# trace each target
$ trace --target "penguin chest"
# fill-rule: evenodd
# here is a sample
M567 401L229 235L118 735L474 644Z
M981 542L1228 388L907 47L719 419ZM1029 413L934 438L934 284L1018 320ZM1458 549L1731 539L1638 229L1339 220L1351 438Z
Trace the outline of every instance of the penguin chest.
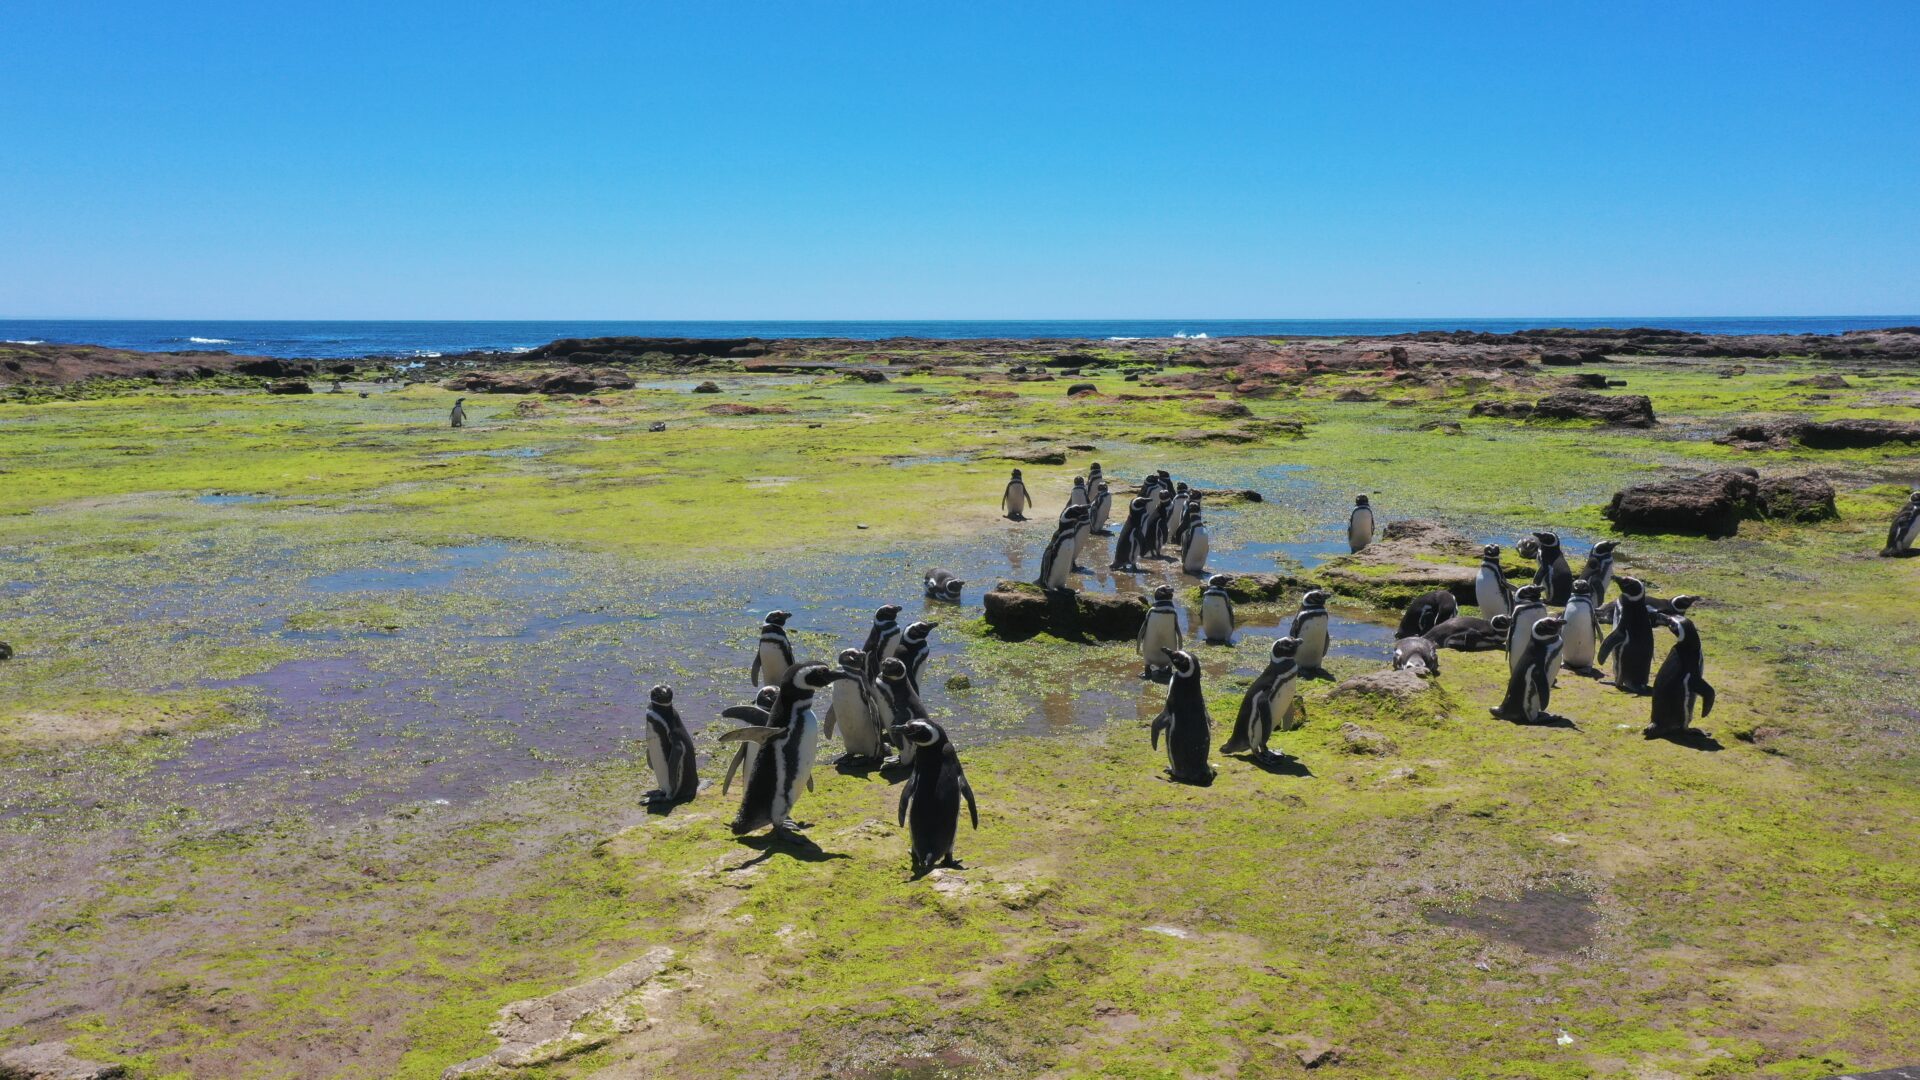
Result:
M773 820L777 823L786 819L805 788L810 775L813 759L818 747L819 727L810 709L799 709L793 714L792 725L786 737L777 748L779 774L771 810Z
M1374 528L1372 511L1363 509L1354 512L1350 517L1349 530L1349 541L1351 550L1358 551L1368 545L1372 539Z
M1292 708L1297 689L1296 679L1290 676L1275 684L1270 695L1268 705L1270 731L1291 731L1298 725L1292 714Z
M1920 514L1916 514L1908 524L1900 539L1900 550L1910 550L1920 543Z
M1591 664L1597 647L1594 631L1595 623L1590 608L1575 605L1566 611L1566 624L1562 630L1563 652L1565 659L1579 667L1585 667Z
M1149 614L1142 642L1142 654L1151 664L1164 665L1170 662L1169 652L1179 648L1181 643L1176 616L1172 613L1156 612Z
M675 789L675 779L671 774L669 758L669 745L664 731L650 725L646 748L649 765L655 777L658 789L670 792Z
M1476 578L1476 597L1483 618L1490 618L1496 615L1508 613L1501 576L1491 568L1483 567Z
M878 744L878 722L868 708L864 697L855 686L843 682L836 685L832 706L833 716L849 751L864 756L873 756Z
M1224 597L1210 595L1203 599L1202 608L1203 627L1208 638L1214 640L1224 640L1232 635L1233 626L1228 604Z
M787 663L785 651L775 642L763 641L760 646L759 657L761 664L761 679L764 684L778 683L785 674Z
M1184 568L1191 572L1203 568L1209 551L1209 539L1204 527L1196 526L1189 534L1186 539L1184 555Z
M1301 666L1310 668L1319 666L1326 656L1329 640L1329 631L1327 617L1323 613L1308 620L1302 627L1299 635L1300 643L1296 654Z

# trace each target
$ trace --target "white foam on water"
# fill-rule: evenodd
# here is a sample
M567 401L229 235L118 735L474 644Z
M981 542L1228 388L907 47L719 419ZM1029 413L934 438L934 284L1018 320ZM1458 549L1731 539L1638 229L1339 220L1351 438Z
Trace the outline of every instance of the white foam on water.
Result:
M31 339L9 339L2 342L6 344L36 345L45 344L45 340Z
M229 344L233 341L226 339L204 337L190 336L187 340L192 343L199 344Z

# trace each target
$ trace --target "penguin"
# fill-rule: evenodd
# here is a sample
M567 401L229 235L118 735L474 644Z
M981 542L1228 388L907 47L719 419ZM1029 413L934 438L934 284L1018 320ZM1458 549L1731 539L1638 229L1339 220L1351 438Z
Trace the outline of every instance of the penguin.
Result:
M766 726L779 691L779 686L765 686L759 690L753 703L748 705L729 707L721 712L722 717L741 721L751 726ZM746 775L750 775L753 759L758 750L758 743L743 740L731 761L723 781L723 795L730 793L730 784L736 772L744 770Z
M1194 524L1201 520L1203 510L1201 498L1197 492L1191 494L1185 508L1184 516L1176 523L1171 538L1175 543L1184 543L1186 536Z
M907 678L917 694L920 684L920 676L930 652L929 634L940 624L929 621L917 621L908 626L902 637L900 648L896 656L904 664Z
M1110 570L1136 573L1141 572L1137 562L1140 552L1142 522L1150 506L1150 499L1138 496L1131 502L1128 515L1115 542L1113 559L1110 564Z
M1458 615L1457 602L1450 591L1438 588L1416 599L1408 606L1399 625L1397 637L1402 638L1417 636L1425 633L1435 626Z
M1603 540L1596 543L1590 550L1579 578L1588 581L1591 603L1597 609L1606 603L1606 595L1612 583L1617 542L1609 540Z
M1511 671L1505 697L1500 706L1488 710L1495 717L1517 723L1531 724L1554 719L1547 711L1550 704L1553 671L1557 666L1561 643L1562 620L1548 615L1532 623L1528 635L1528 645L1523 654L1523 661Z
M1043 553L1038 584L1047 591L1071 590L1070 577L1074 544L1085 514L1085 508L1070 506L1063 511L1061 521Z
M891 726L891 717L867 672L866 655L862 650L849 648L842 651L837 657L841 670L852 678L834 685L829 706L823 718L823 735L831 739L838 728L846 750L845 758L857 760L880 761L886 756L887 733Z
M1361 494L1356 496L1354 509L1350 513L1348 528L1348 538L1351 553L1356 553L1367 547L1372 541L1375 530L1374 514L1367 495Z
M965 801L973 829L980 827L976 801L956 751L942 727L926 719L917 719L893 729L899 743L916 746L912 773L903 786L898 808L899 824L909 828L911 864L915 879L938 867L961 868L953 855L961 800Z
M908 677L905 663L896 657L883 662L876 686L891 723L888 730L926 717L926 711L914 685ZM896 760L890 761L889 765L905 766L912 764L917 746L911 743L895 740L897 749Z
M1523 663L1531 641L1530 629L1533 623L1547 615L1547 606L1540 600L1541 586L1530 584L1519 589L1516 594L1516 602L1512 611L1505 619L1505 624L1495 623L1505 630L1510 669L1517 670Z
M1188 483L1178 482L1175 486L1174 493L1167 506L1166 517L1169 531L1168 536L1174 543L1180 543L1182 539L1181 529L1186 523L1187 509L1192 497Z
M461 428L465 425L466 416L464 408L464 397L456 399L450 413L450 426L455 429Z
M1103 468L1098 461L1090 463L1087 478L1087 485L1090 492L1095 492L1104 480Z
M1176 486L1169 472L1163 469L1157 472L1161 497L1158 501L1153 526L1151 546L1156 558L1166 558L1161 551L1168 539L1171 527L1172 502L1176 492Z
M1223 754L1250 754L1257 760L1269 761L1283 756L1271 750L1268 743L1276 731L1291 730L1298 725L1295 715L1303 711L1297 696L1298 672L1295 655L1299 640L1283 636L1271 647L1269 664L1249 687L1242 700L1231 737L1220 749Z
M1598 679L1603 673L1593 665L1601 635L1598 614L1592 599L1593 587L1590 579L1582 577L1574 581L1572 596L1563 610L1563 660L1566 667L1578 674Z
M1164 709L1150 724L1150 744L1157 750L1163 733L1166 737L1170 777L1177 782L1204 785L1212 781L1215 772L1208 763L1211 735L1211 725L1202 689L1200 665L1190 653L1176 649L1168 655L1172 676Z
M1076 476L1073 482L1073 486L1068 498L1068 506L1091 506L1091 498L1085 477Z
M1142 516L1140 537L1135 556L1159 558L1164 537L1158 534L1159 519L1170 492L1162 489L1159 476L1151 473L1141 487L1141 495L1148 499L1148 505Z
M1296 660L1301 678L1332 679L1331 675L1322 668L1329 646L1329 614L1325 606L1330 594L1314 588L1303 595L1301 608L1292 621L1287 636L1297 639Z
M1016 468L1011 470L1011 477L1003 492L1002 507L1008 519L1014 521L1024 521L1026 508L1032 504L1022 477L1022 471Z
M1598 664L1605 664L1610 654L1614 657L1614 685L1624 691L1636 694L1650 693L1648 682L1654 648L1652 637L1652 619L1644 584L1636 578L1621 576L1616 579L1620 592L1614 627L1601 644L1596 659Z
M1920 491L1914 491L1908 501L1895 516L1889 528L1886 545L1880 553L1881 557L1901 557L1914 554L1920 539Z
M1104 537L1114 535L1108 527L1112 504L1112 497L1110 487L1106 481L1100 480L1092 485L1094 489L1093 502L1089 518L1090 531L1092 535Z
M673 691L669 686L657 685L651 689L645 719L647 728L646 753L658 787L643 796L643 801L650 804L685 802L695 798L699 785L694 746L691 737L673 705Z
M776 838L792 839L801 827L791 819L791 811L804 789L810 786L812 766L821 730L813 711L814 694L850 677L816 662L792 665L784 675L766 725L743 727L722 734L722 742L749 740L760 746L752 761L739 810L730 827L736 836L770 825Z
M965 582L943 569L928 570L925 576L925 594L928 599L957 603L962 600L962 592Z
M870 678L877 678L881 662L896 651L901 632L897 619L902 610L901 606L888 604L878 608L862 650L867 656L866 666Z
M1468 616L1457 616L1437 625L1422 635L1435 644L1437 648L1464 651L1488 651L1504 649L1505 631L1494 627L1489 620ZM1509 616L1501 615L1496 617L1505 621Z
M1648 610L1655 615L1665 615L1684 614L1701 598L1691 595L1681 595L1668 599L1649 596L1647 600Z
M1475 595L1482 619L1491 619L1494 615L1509 615L1514 601L1514 590L1507 581L1500 562L1501 549L1499 545L1489 544L1483 547L1482 562L1475 581Z
M1182 568L1187 575L1205 576L1205 564L1210 548L1210 539L1203 520L1196 518L1190 527L1182 545Z
M1231 644L1235 625L1235 618L1231 598L1226 589L1232 579L1226 575L1213 575L1207 579L1206 586L1202 589L1201 617L1204 639L1209 644Z
M1070 506L1078 511L1070 554L1070 568L1072 572L1088 573L1089 569L1081 564L1080 556L1091 533L1091 518L1092 508L1089 502Z
M1440 674L1436 643L1424 636L1408 636L1395 641L1391 661L1393 670L1407 670L1423 677L1431 675L1436 677Z
M1535 584L1543 586L1545 601L1549 604L1563 606L1571 596L1573 574L1562 550L1557 535L1550 532L1536 532L1538 567L1534 580Z
M1171 654L1182 647L1183 639L1173 601L1174 588L1164 585L1156 588L1147 614L1137 634L1136 646L1144 664L1142 678L1154 679L1169 668Z
M792 614L784 611L768 612L761 629L761 635L750 671L750 681L757 685L769 682L778 683L787 670L794 662L794 655L785 630L785 624Z
M1649 737L1679 737L1690 731L1694 706L1697 700L1703 718L1711 714L1715 699L1715 689L1704 679L1702 646L1695 625L1686 615L1661 615L1661 622L1675 634L1676 641L1667 654L1653 683L1651 707L1651 723L1644 733Z

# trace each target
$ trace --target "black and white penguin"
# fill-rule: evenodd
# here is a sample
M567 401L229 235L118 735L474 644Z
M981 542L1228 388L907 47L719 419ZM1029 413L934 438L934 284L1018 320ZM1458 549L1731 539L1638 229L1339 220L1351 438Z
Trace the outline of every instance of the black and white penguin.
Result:
M779 693L779 686L765 686L760 689L751 704L730 707L722 711L721 717L740 721L751 726L766 726ZM752 760L759 750L758 743L749 740L740 742L737 751L731 760L723 781L723 795L729 793L731 782L737 771L751 775Z
M1086 479L1089 493L1097 493L1100 484L1104 482L1104 476L1101 464L1097 461L1090 463Z
M1544 600L1551 605L1564 605L1571 595L1574 576L1562 549L1557 535L1550 532L1535 532L1533 537L1537 545L1538 568L1534 578L1534 583L1544 588Z
M1356 495L1354 508L1350 513L1348 529L1348 538L1351 552L1359 552L1371 543L1375 532L1375 518L1367 494Z
M902 609L899 605L888 604L878 608L862 650L867 658L867 670L870 677L877 677L881 662L897 651L901 631L897 621Z
M1148 499L1149 505L1143 514L1139 543L1136 557L1163 558L1161 552L1165 539L1163 523L1167 504L1171 497L1171 485L1163 482L1160 474L1151 474L1141 486L1141 494Z
M1517 590L1514 607L1504 623L1494 622L1505 630L1510 669L1517 669L1523 662L1529 647L1531 624L1547 615L1547 605L1540 599L1542 586L1530 584Z
M1553 718L1547 711L1550 704L1553 672L1557 667L1561 643L1560 635L1562 620L1548 615L1534 622L1530 629L1528 646L1524 652L1522 663L1511 671L1505 698L1500 706L1490 709L1493 716L1514 722L1530 724Z
M1091 535L1106 537L1113 535L1112 530L1108 527L1112 505L1112 496L1109 484L1102 479L1093 484L1094 492L1092 505L1088 519Z
M1085 573L1090 572L1089 568L1081 564L1080 556L1091 534L1091 520L1092 508L1090 502L1079 504L1070 504L1069 508L1077 511L1074 521L1076 527L1072 538L1070 554L1071 562L1071 572ZM1064 511L1061 524L1066 524Z
M1087 508L1071 506L1063 511L1060 522L1042 555L1038 583L1048 591L1070 590L1070 574L1073 568L1072 559L1078 533L1084 521Z
M1164 709L1150 724L1150 743L1157 750L1163 733L1166 737L1169 762L1168 774L1177 782L1206 785L1212 781L1214 773L1208 762L1211 739L1211 725L1201 685L1201 667L1195 658L1185 651L1175 650L1169 657L1172 676Z
M1594 666L1599 643L1602 637L1597 609L1592 599L1592 584L1588 578L1583 577L1574 581L1572 595L1563 611L1563 661L1566 667L1578 674L1598 679L1603 673Z
M1686 614L1694 604L1699 603L1700 597L1682 594L1669 599L1649 596L1647 600L1648 609L1655 616Z
M1437 625L1423 635L1439 648L1461 651L1490 651L1504 649L1506 636L1503 629L1495 627L1490 620L1469 616L1457 616ZM1496 616L1504 622L1509 616Z
M464 397L456 399L450 413L450 427L457 429L463 427L466 419L464 407Z
M1457 602L1450 590L1436 589L1415 599L1404 612L1396 636L1402 638L1417 636L1458 615Z
M753 757L739 810L730 828L737 836L771 824L776 837L790 838L800 826L791 819L791 811L803 791L811 785L811 770L820 735L820 726L813 710L815 693L851 676L818 663L795 664L786 671L766 725L743 727L722 734L722 742L748 740L758 743L759 750Z
M875 688L874 680L867 672L865 653L857 649L845 649L838 656L839 667L851 677L834 685L831 700L823 718L823 734L831 739L838 728L848 759L879 762L886 756L887 734L891 726L891 716Z
M1226 575L1212 575L1201 592L1201 621L1204 639L1209 644L1231 644L1235 626L1235 616L1231 598L1227 590L1232 578Z
M1024 521L1026 509L1033 503L1022 478L1022 471L1016 468L1011 470L1011 477L1003 492L1002 507L1007 518L1014 521Z
M908 678L905 664L897 656L882 663L878 680L875 685L891 722L889 729L927 717L927 712L912 681ZM897 759L889 764L904 766L912 763L916 748L913 744L896 741Z
M1115 542L1113 559L1110 564L1110 570L1135 573L1141 572L1138 563L1142 538L1142 524L1151 504L1150 498L1138 497L1131 501L1128 514Z
M911 868L916 879L937 867L960 868L953 856L961 800L966 802L972 827L977 831L979 822L976 800L957 754L943 727L924 718L894 728L893 735L903 745L914 745L913 772L903 786L898 809L900 825L909 827Z
M673 705L673 691L669 686L657 685L651 689L645 719L647 730L646 751L649 764L655 776L657 787L643 796L643 801L650 804L684 802L695 798L699 785L694 745L690 735Z
M1440 672L1437 653L1438 647L1432 640L1424 636L1411 636L1398 639L1394 645L1391 657L1392 670L1407 670L1421 676L1438 676Z
M930 651L930 634L940 624L930 621L917 621L906 627L897 656L906 669L906 677L917 693L920 685L920 677Z
M794 655L784 627L792 613L782 611L768 612L763 624L753 663L750 669L750 681L754 684L779 683L786 672L794 663Z
M1895 516L1889 528L1886 545L1880 553L1881 557L1902 557L1915 554L1920 542L1920 491L1915 491Z
M1617 541L1604 540L1596 543L1590 551L1579 577L1589 583L1591 604L1597 609L1607 602L1606 597L1613 580L1617 546Z
M1169 538L1176 544L1181 542L1181 526L1185 523L1191 498L1191 493L1188 483L1178 482L1175 486L1173 495L1168 504L1166 511L1166 519Z
M1091 505L1091 494L1085 477L1075 476L1073 486L1068 498L1068 505L1087 507Z
M1652 686L1651 723L1645 734L1650 737L1679 737L1690 731L1695 703L1699 704L1702 718L1711 714L1715 699L1715 690L1703 677L1704 662L1701 642L1695 626L1686 615L1660 616L1663 624L1674 633L1676 640L1664 659Z
M1188 498L1183 517L1176 522L1171 538L1175 543L1183 543L1192 526L1202 520L1203 506L1199 493L1193 491Z
M962 592L965 582L944 569L932 569L925 574L925 594L927 598L941 601L957 603L962 600Z
M1636 578L1621 576L1616 579L1620 590L1614 627L1601 644L1595 662L1604 665L1611 654L1614 658L1613 673L1615 687L1630 693L1645 694L1651 692L1648 683L1654 649L1652 634L1652 617L1644 584Z
M1269 746L1273 733L1298 726L1295 716L1299 711L1296 652L1299 641L1290 637L1281 637L1272 646L1268 665L1249 687L1242 699L1231 737L1221 748L1223 754L1251 754L1258 760L1272 760L1283 755L1276 754Z
M1203 520L1196 517L1192 520L1182 541L1181 556L1183 572L1189 575L1198 576L1205 576L1205 564L1210 551L1210 536Z
M1174 588L1164 585L1156 588L1146 616L1137 634L1136 645L1143 662L1142 678L1157 679L1170 668L1172 653L1182 647L1183 639L1174 602Z
M1476 575L1475 594L1482 619L1490 619L1497 615L1510 614L1514 601L1514 590L1508 582L1500 562L1501 549L1499 545L1489 544L1484 546L1481 565Z
M1315 588L1307 592L1301 600L1302 607L1291 622L1287 636L1297 639L1296 659L1301 678L1328 679L1333 678L1322 666L1326 657L1330 639L1329 614L1326 604L1331 594Z

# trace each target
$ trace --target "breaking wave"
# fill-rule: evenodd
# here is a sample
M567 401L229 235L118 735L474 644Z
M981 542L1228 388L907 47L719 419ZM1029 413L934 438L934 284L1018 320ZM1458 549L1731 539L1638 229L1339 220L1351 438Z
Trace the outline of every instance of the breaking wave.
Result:
M228 344L233 343L230 339L191 336L187 339L190 343L199 344Z

